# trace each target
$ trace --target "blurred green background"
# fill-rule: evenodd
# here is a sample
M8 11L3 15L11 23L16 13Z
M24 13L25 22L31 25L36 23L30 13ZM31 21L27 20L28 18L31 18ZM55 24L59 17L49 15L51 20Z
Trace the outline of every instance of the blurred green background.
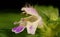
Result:
M42 29L37 29L36 34L35 35L31 35L27 34L26 29L21 33L17 34L13 33L11 30L12 28L16 26L17 25L12 24L16 21L19 21L21 19L19 18L25 17L27 16L23 15L20 11L20 13L17 11L13 9L7 9L0 11L0 37L60 37L60 19L59 15L58 11L59 13L58 8L51 6L39 6L35 5L34 8L38 11L39 15L43 18L44 24L48 27L46 28L45 26L45 28L41 30ZM44 30L45 29L44 33L42 30Z

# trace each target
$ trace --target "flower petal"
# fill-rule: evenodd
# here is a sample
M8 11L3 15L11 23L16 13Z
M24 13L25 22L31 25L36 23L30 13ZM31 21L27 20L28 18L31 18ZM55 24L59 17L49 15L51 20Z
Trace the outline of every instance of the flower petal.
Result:
M27 26L27 30L28 34L35 34L36 29L38 25L39 24L35 23L28 22L26 28Z
M12 30L12 32L18 33L22 32L25 28L25 26L17 26L19 27L14 27Z
M37 11L32 7L25 7L27 8L24 7L20 10L24 11L23 10L28 14L32 15L39 16Z

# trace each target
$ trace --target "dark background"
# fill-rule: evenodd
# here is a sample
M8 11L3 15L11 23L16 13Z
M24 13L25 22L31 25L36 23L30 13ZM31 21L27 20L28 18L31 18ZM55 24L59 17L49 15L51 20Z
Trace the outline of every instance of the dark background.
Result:
M24 4L28 2L29 3L33 5L37 4L40 5L53 5L54 7L58 7L60 10L60 1L58 0L0 0L0 10L7 9L16 9L18 12L20 10L23 5L24 7Z
M36 4L41 5L51 5L59 7L60 3L60 1L58 0L0 0L0 9L10 9L8 8L12 9L16 9L20 8L27 2L34 5Z

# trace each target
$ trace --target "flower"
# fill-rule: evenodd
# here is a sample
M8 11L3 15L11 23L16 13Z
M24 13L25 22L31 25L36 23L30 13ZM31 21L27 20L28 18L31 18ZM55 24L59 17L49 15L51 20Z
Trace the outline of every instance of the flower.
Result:
M22 32L26 27L27 29L27 33L30 34L35 34L36 30L38 26L38 25L43 26L42 23L42 18L40 17L35 9L31 7L28 8L27 6L26 8L22 8L22 11L23 9L26 13L31 15L31 16L24 18L23 18L18 22L16 23L19 23L19 26L12 28L12 32L18 33Z

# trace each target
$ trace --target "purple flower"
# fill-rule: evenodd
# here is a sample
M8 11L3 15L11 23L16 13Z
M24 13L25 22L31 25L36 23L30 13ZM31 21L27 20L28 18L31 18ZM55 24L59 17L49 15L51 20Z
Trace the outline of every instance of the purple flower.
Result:
M35 9L31 7L28 8L27 6L26 8L22 8L22 10L23 10L28 14L32 15L32 17L35 17L36 15L37 19L37 20L33 22L31 22L28 20L26 20L30 18L33 19L30 17L28 17L24 19L22 19L18 22L17 22L14 24L19 23L19 26L12 28L12 32L19 33L21 33L26 27L27 29L27 33L30 34L35 34L36 30L38 26L38 25L43 26L42 24L42 20L41 17L40 17Z

